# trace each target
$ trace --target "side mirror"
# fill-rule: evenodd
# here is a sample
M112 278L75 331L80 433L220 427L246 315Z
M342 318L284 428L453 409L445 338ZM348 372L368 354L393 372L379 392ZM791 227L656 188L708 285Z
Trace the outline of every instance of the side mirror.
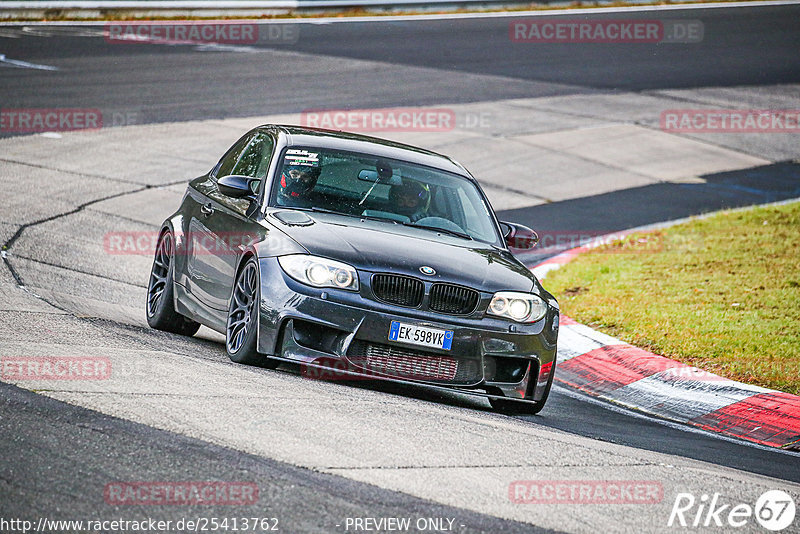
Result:
M228 175L218 179L217 183L221 193L226 196L236 198L253 197L256 195L251 188L251 182L256 180L250 177L239 175Z
M506 243L509 248L520 250L530 250L537 246L539 239L538 234L533 230L525 226L508 222L502 222L500 223Z

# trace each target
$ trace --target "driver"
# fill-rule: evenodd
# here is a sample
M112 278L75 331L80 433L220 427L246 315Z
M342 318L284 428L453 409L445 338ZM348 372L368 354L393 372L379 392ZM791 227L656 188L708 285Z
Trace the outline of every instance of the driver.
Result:
M287 162L283 167L278 194L282 204L295 204L299 200L308 200L309 194L316 184L321 172L319 165L314 166L307 164L296 164Z
M427 213L430 201L430 192L428 186L415 180L404 180L402 184L392 186L389 193L389 199L397 213L408 217L411 222L415 222L427 216Z

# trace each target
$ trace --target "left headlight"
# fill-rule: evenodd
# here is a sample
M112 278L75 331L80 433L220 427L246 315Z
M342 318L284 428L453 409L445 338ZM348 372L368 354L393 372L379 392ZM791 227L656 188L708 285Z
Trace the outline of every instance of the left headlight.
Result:
M493 297L489 305L487 312L488 314L511 319L518 322L532 323L537 321L544 317L547 311L547 303L536 295L528 293L514 292L498 292Z
M316 287L330 287L357 291L359 287L357 272L353 267L343 263L328 259L304 254L282 256L278 258L281 268L291 277L299 282Z

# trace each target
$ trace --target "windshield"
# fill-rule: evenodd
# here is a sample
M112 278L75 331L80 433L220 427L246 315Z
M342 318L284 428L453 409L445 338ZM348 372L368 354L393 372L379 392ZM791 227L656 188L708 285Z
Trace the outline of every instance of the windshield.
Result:
M292 148L286 150L273 184L270 205L291 208L316 210L386 221L391 224L402 224L440 231L446 234L497 245L501 242L489 207L480 191L470 180L452 173L395 159L381 158L372 155L315 148Z

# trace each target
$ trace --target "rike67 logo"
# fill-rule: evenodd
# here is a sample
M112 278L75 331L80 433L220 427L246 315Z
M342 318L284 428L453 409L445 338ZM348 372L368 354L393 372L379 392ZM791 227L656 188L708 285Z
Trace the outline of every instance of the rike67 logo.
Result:
M711 496L704 494L698 499L692 494L688 493L677 494L667 525L668 527L721 528L728 530L753 525L753 519L763 528L777 533L793 525L796 513L795 501L792 496L781 490L769 490L762 494L757 500L754 506L744 503L732 504L723 502L719 493L715 493Z

